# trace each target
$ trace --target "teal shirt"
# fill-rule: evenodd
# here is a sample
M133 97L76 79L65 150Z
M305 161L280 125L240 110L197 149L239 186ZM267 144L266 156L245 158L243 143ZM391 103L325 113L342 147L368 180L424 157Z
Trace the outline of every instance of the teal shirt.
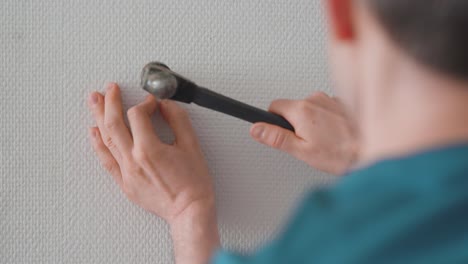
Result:
M213 264L242 264L311 263L315 264L416 263L468 263L468 145L457 145L400 158L385 160L366 168L354 172L345 177L334 186L311 192L303 202L295 216L284 231L276 240L256 253L249 256L243 256L223 251L218 252L213 259Z

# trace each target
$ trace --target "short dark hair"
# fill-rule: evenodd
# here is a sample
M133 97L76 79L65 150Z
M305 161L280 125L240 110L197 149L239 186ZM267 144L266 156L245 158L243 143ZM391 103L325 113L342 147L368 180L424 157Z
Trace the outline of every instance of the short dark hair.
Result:
M468 81L468 0L366 0L373 12L394 41L404 50L422 63L432 67L437 70Z

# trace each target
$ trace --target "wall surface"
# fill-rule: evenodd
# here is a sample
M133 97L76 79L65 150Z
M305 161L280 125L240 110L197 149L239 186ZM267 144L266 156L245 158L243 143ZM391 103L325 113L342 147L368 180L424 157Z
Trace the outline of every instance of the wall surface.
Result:
M172 263L172 255L170 237L165 223L127 201L112 180L99 165L88 142L87 129L93 122L86 108L86 97L92 90L99 90L108 81L117 81L122 85L125 108L134 105L147 95L138 87L140 70L148 61L159 60L198 83L239 100L264 108L275 98L301 98L316 90L328 90L324 27L320 1L246 0L227 1L199 0L103 1L3 0L0 4L0 225L0 263ZM293 209L302 192L309 188L331 182L333 178L313 170L290 157L255 143L248 135L249 124L199 107L184 105L189 111L216 183L219 219L223 244L229 249L249 252L273 236ZM154 122L165 141L172 136L158 116Z

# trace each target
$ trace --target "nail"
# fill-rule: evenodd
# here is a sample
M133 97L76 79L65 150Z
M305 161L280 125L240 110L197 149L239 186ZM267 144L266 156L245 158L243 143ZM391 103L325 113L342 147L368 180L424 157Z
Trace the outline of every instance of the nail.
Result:
M146 95L148 96L144 99L148 101L155 100L158 102L159 102L158 99L159 98L157 98L150 94L151 95Z
M264 130L264 126L258 125L260 126L256 126L252 129L251 133L254 138L260 139L262 137Z
M160 112L163 113L164 113L164 109L166 106L166 102L164 98L163 100L159 100L158 104L156 105L159 107L157 107Z
M92 93L90 97L91 106L92 105L93 105L97 104L98 100L98 97L96 93Z
M95 129L94 128L90 128L90 135L93 140L95 140L97 137L97 133Z
M111 82L106 85L108 90L112 89L116 89L117 85L116 83L112 82Z

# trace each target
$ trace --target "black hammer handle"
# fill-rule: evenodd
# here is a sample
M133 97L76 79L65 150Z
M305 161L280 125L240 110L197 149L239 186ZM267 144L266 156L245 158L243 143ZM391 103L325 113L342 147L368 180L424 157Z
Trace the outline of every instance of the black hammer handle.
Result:
M201 87L197 87L194 92L192 102L200 106L214 110L222 113L227 114L252 123L261 122L265 122L271 124L276 125L294 132L294 128L287 120L280 116L252 106L214 92L208 89Z

